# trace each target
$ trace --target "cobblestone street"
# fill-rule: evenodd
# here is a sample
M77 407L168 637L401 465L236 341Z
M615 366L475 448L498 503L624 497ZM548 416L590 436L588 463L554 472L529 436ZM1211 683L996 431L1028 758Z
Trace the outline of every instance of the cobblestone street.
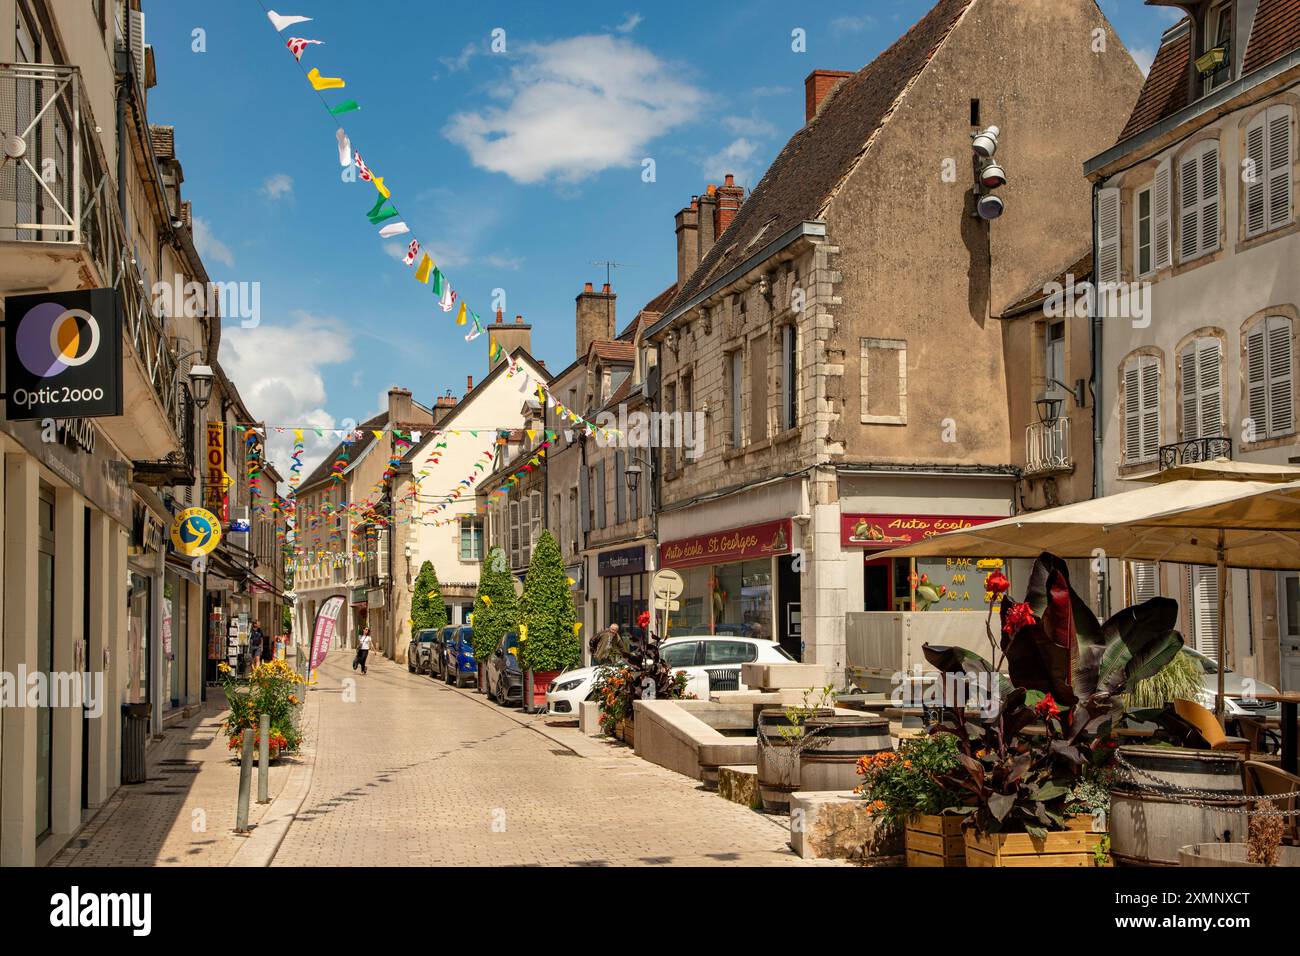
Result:
M467 690L458 691L383 659L373 659L368 676L353 675L347 653L335 652L323 667L315 695L320 695L319 726L308 729L316 744L316 764L308 795L272 865L802 865L789 849L787 819L765 817L698 788L697 782L642 761L621 744L583 737L575 727L543 728L542 719L504 710ZM355 702L347 702L345 681L356 677Z

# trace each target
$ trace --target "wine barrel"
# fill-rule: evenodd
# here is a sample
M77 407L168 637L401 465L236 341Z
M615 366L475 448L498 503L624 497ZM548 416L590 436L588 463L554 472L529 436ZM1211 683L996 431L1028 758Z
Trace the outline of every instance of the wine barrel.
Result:
M1245 841L1248 821L1244 813L1230 811L1244 809L1249 803L1244 794L1240 756L1230 752L1135 745L1118 748L1119 755L1142 774L1131 774L1120 767L1120 781L1112 786L1109 825L1112 857L1118 865L1179 866L1181 848L1190 844ZM1192 798L1174 788L1196 789L1216 796ZM1208 806L1191 805L1190 798Z
M799 764L797 755L791 748L792 741L782 736L780 731L799 725L788 717L784 708L770 707L760 711L756 720L758 741L757 755L758 787L764 810L770 812L789 813L790 794L800 789ZM834 710L830 708L816 708L813 713L813 718L833 716Z
M799 786L803 791L842 791L854 789L860 782L856 765L861 757L893 749L888 719L864 714L860 715L836 715L812 718L806 722L806 731L814 740L801 752L799 763Z

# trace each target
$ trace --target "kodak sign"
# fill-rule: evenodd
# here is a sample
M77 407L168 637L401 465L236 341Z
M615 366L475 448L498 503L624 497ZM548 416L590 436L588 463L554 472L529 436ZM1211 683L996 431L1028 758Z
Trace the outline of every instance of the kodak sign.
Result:
M205 468L203 484L204 507L224 521L228 520L228 510L225 492L225 467L224 422L208 422L206 426L205 457Z

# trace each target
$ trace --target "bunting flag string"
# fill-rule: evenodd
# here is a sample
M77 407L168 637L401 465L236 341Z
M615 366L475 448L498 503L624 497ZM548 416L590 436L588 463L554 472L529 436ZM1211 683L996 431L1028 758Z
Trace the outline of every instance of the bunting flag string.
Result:
M320 41L302 37L291 37L286 45L334 123L340 164L344 167L355 166L359 180L372 183L380 198L367 214L371 224L380 227L379 236L386 239L411 232L410 228L391 199L392 193L382 177L366 164L347 133L337 120L338 116L361 108L355 100L344 100L332 106L322 95L322 91L346 88L346 81L341 77L324 77L318 68L305 69L301 61L308 46L323 45ZM423 284L432 279L432 293L443 313L456 312L456 324L462 326L473 323L464 337L467 342L477 339L483 332L478 313L469 307L434 261L428 256L428 269L422 262L414 277ZM274 29L279 32L296 23L310 22L312 18L296 15L282 15L262 5ZM408 266L414 264L417 250L425 245L416 238L412 239L403 262ZM598 431L607 435L615 430L602 428L583 419L570 417L576 423L580 422L588 434ZM546 407L559 407L545 382L538 382L538 387L546 396ZM504 349L493 340L489 340L494 362L503 355Z

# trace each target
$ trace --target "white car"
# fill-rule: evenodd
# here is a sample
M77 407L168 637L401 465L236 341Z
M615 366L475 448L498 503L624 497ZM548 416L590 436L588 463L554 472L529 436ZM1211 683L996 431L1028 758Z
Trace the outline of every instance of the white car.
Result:
M688 676L687 693L708 701L710 692L748 689L741 679L741 665L745 663L788 663L795 659L776 642L755 638L726 635L695 635L669 638L660 645L662 658L673 671L684 670ZM564 672L553 681L547 694L548 714L556 716L577 717L580 703L590 697L599 667L585 667Z

